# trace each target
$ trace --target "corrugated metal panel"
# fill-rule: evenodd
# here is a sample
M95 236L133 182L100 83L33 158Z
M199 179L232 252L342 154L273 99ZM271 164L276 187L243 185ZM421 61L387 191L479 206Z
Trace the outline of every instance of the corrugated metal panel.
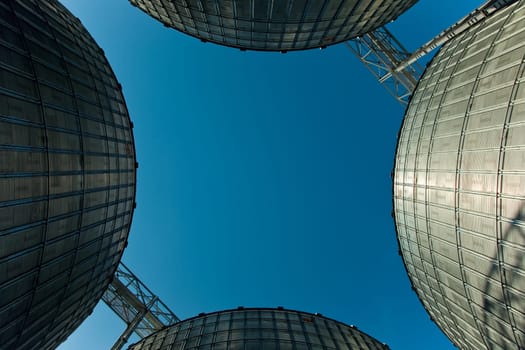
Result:
M311 0L293 1L247 0L243 1L225 0L202 1L196 0L182 1L176 0L130 0L131 4L139 8L161 22L184 33L212 42L224 45L246 49L276 51L297 50L321 47L347 40L367 33L393 20L417 2L417 0L329 0L317 1Z
M394 182L394 200L396 227L405 264L418 295L434 320L460 349L520 349L525 347L525 218L525 94L520 94L525 76L525 1L522 0L494 15L444 46L430 64L420 82L406 113L397 148ZM437 300L440 308L433 306Z
M329 349L368 350L389 350L388 346L360 331L356 327L346 325L320 315L281 309L251 308L242 308L235 310L227 310L198 316L181 322L157 332L135 344L130 346L130 350L156 349L163 350L186 349L225 349L239 350L243 349L272 350L276 349L287 350Z
M103 53L77 19L55 0L0 0L0 349L53 349L67 337L91 311L108 285L126 244L135 198L135 154L130 121L120 88Z

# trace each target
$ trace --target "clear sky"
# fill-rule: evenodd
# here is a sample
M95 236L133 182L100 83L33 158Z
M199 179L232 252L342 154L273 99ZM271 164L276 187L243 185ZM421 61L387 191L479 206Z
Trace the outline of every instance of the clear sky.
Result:
M276 53L245 52L200 41L163 26L123 0L62 0L83 23L104 50L122 86L133 122L139 167L136 209L124 261L180 318L240 306L283 307L322 314L357 327L391 346L391 350L455 349L429 318L410 286L398 250L391 212L391 173L398 130L404 111L343 44L304 52ZM389 27L406 47L413 50L480 4L482 0L422 0ZM126 326L102 301L79 329L58 349L62 350L109 349Z

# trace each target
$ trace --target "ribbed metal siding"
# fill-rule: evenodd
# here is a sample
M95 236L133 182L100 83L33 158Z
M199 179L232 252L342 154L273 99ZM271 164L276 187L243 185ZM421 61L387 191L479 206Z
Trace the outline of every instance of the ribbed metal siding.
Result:
M507 8L454 40L441 49L422 78L407 111L399 139L395 168L394 187L395 218L400 246L408 273L420 299L431 316L452 341L461 349L519 350L525 347L525 67L525 1Z
M92 310L110 281L127 241L135 197L135 152L129 117L119 85L103 53L77 19L55 0L0 0L0 349L53 349L67 337Z
M156 333L131 346L129 350L145 350L149 349L164 350L184 350L188 349L211 350L297 350L332 349L363 350L388 350L389 347L355 328L322 316L290 310L248 308L240 310L229 310L208 314L183 321Z
M393 20L418 1L416 0L285 0L281 1L259 0L213 0L209 1L191 0L130 0L131 4L138 7L167 26L172 27L180 31L205 40L224 45L247 49L276 51L283 50L297 50L321 47L350 39L368 32Z

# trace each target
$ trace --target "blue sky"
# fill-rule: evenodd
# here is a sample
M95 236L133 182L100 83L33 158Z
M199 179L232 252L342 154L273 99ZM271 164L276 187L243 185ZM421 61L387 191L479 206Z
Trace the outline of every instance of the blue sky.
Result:
M137 205L124 261L180 318L238 306L281 306L321 314L353 325L391 346L391 350L455 349L431 321L411 288L398 252L391 215L391 172L398 129L403 116L403 108L382 88L344 45L302 52L278 53L246 52L207 43L170 30L122 0L62 0L65 5L83 22L106 54L123 88L133 122L139 167L138 174ZM408 49L414 49L480 4L480 0L423 0L389 27ZM108 349L125 328L125 324L101 302L93 313L59 350Z

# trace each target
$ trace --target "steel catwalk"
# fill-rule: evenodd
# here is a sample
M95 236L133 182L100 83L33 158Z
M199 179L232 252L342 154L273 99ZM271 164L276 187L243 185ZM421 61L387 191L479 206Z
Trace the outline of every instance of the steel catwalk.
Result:
M525 61L525 1L521 0L497 12L447 43L431 62L418 85L407 110L399 137L395 162L393 186L396 229L403 259L414 289L433 320L460 349L520 350L525 348Z
M114 278L102 297L102 299L113 311L117 315L126 323L127 327L112 348L112 350L121 349L127 342L133 332L141 338L143 338L161 329L180 321L180 320L132 271L121 262L114 275Z
M135 201L136 160L130 120L120 87L102 51L76 17L55 0L0 0L0 346L1 350L18 349L55 349L89 315L110 282L126 245Z
M162 330L150 336L131 346L128 350L144 350L148 349L167 350L197 349L202 350L293 350L335 349L356 350L389 350L388 346L360 331L354 326L349 326L318 314L313 314L279 308L275 309L267 308L245 308L241 307L235 310L228 310L205 314L183 321Z
M209 1L191 0L128 0L132 4L169 27L201 39L223 45L252 50L277 51L299 50L322 47L351 39L371 31L395 19L418 1L416 0L286 0L281 1L259 0L213 0Z

